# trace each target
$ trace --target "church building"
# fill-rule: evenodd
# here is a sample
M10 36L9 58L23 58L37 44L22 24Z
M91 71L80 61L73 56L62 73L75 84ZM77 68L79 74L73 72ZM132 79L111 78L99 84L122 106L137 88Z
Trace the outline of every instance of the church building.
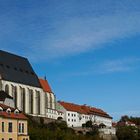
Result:
M0 50L0 91L5 91L10 96L14 99L15 107L27 114L35 116L39 116L46 117L48 109L53 110L55 110L56 106L56 100L54 95L47 81L48 80L39 79L28 60L29 59L19 56Z

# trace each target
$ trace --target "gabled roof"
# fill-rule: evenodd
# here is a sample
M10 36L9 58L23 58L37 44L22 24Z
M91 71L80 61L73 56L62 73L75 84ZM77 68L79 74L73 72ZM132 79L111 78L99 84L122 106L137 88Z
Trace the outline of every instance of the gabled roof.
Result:
M0 101L4 101L6 98L13 99L12 97L5 92L4 91L0 91Z
M4 111L0 111L0 117L8 118L13 119L21 119L25 120L28 119L24 114L19 111L19 114L15 114L14 112L16 109L10 107L3 104L0 104L0 106L3 110ZM10 114L5 111L9 108L11 111L11 113Z
M90 107L85 105L79 105L71 103L65 102L63 102L59 101L60 104L68 111L72 111L77 112L81 114L95 115L104 117L109 118L113 119L112 118L112 117L107 114L107 113L100 109L94 107Z
M0 50L0 77L4 80L5 80L9 81L23 84L32 86L36 87L40 87L40 84L37 76L32 68L32 67L27 58L26 58L9 53L4 51Z
M39 81L42 88L45 92L53 93L52 92L52 91L49 85L48 81L40 78Z

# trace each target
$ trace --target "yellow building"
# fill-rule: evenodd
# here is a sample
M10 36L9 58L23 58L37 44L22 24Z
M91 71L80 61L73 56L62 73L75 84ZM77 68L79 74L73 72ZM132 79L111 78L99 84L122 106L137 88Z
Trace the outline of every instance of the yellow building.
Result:
M28 132L28 128L27 117L17 109L12 108L3 104L0 104L0 140L29 140Z

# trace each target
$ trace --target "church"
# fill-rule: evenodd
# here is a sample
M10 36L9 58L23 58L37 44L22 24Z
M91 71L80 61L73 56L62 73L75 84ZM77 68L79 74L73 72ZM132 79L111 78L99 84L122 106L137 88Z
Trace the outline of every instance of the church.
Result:
M0 50L0 91L3 91L13 98L15 105L15 107L27 114L31 115L36 116L46 117L48 112L53 112L51 113L55 115L47 116L52 118L55 116L56 112L56 99L46 79L40 79L34 71L32 67L27 58L26 58L16 55Z

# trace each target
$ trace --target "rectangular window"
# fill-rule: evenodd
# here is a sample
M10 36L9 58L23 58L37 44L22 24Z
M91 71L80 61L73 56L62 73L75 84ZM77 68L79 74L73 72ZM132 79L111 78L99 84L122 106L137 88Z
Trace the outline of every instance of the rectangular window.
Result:
M22 123L22 133L24 133L24 123Z
M18 130L19 133L21 133L21 123L19 123Z
M4 122L2 122L2 132L4 132Z
M8 132L12 132L12 124L11 121L8 125ZM10 140L10 139L9 138L9 140Z
M12 138L9 138L9 140L12 140Z
M68 115L69 116L70 116L69 112Z
M4 138L1 139L4 140Z

